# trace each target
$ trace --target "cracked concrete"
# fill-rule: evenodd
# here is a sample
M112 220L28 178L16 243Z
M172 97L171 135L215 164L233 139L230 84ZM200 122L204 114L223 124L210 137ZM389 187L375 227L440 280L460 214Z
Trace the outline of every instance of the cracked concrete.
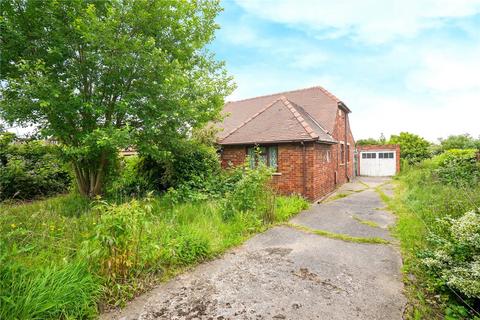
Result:
M241 246L230 251L218 259L201 265L191 271L177 277L133 301L123 310L102 315L103 319L304 319L401 319L405 301L400 269L401 258L397 248L391 245L351 243L310 234L284 226L278 226L254 237ZM364 190L350 193L347 197L321 204L316 204L294 218L291 222L312 228L364 237L380 237L391 240L387 227L395 221L390 213L377 209L385 206L373 188L382 184L388 185L388 180L376 178L361 179L368 187L359 181L342 186L338 192L349 190ZM366 226L353 219L353 214L362 219L377 222L381 228Z

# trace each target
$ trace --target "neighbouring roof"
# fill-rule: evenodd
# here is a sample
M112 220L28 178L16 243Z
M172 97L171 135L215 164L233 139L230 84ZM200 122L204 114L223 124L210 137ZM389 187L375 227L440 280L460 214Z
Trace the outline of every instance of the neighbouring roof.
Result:
M350 111L338 98L321 87L310 88L274 94L227 103L223 111L226 116L218 126L222 130L217 135L218 144L246 144L276 142L299 141L315 140L327 143L336 143L331 134L335 125L336 113L339 106L349 113Z

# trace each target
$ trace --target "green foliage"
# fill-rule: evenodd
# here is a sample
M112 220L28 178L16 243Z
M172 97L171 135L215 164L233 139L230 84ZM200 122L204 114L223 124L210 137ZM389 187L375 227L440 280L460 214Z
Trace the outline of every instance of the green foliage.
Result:
M382 145L386 144L386 139L384 135L383 136L383 132L379 138L380 139L370 138L364 139L360 139L356 141L356 145L362 146L365 145Z
M94 264L99 266L98 272L108 282L113 283L119 280L126 279L131 271L144 267L142 259L144 237L149 231L146 221L147 221L146 215L150 213L151 209L150 200L147 198L141 205L136 199L120 205L101 202L94 210L98 210L99 218L94 229L95 234L91 240L86 242L86 247L84 255L99 262Z
M429 235L429 248L423 252L423 262L431 273L433 277L439 277L443 286L447 285L457 290L469 298L473 298L480 299L480 210L466 212L463 216L456 218L443 218L438 223L442 225L444 229L441 235L433 233Z
M167 150L196 129L217 118L223 105L223 100L233 89L230 78L226 74L223 63L217 61L207 48L218 28L214 20L221 9L218 1L214 0L188 2L176 0L85 1L81 0L61 1L14 0L1 2L0 39L2 45L0 87L0 116L10 123L20 125L35 125L44 136L51 136L62 144L66 156L73 162L79 190L83 194L93 196L102 192L106 173L118 149L133 145L142 153L156 156L163 150Z
M411 164L417 163L421 161L430 157L429 146L430 148L430 143L423 138L417 135L410 133L406 132L402 132L398 135L392 135L389 140L388 144L399 144L401 149L401 157L406 160Z
M163 168L164 175L156 180L161 181L162 185L159 189L163 187L171 187L176 188L185 185L192 190L201 189L205 186L207 180L211 179L211 177L220 173L220 165L218 156L215 149L211 147L197 143L193 140L178 144L163 161L155 162L152 164L145 164L146 167L151 167L159 165Z
M465 155L468 151L452 151L425 161L404 171L397 177L398 183L394 199L387 199L389 208L395 211L398 217L394 232L401 240L406 286L411 306L407 312L412 317L430 319L464 319L473 318L473 313L446 285L447 283L472 306L478 306L478 297L472 298L471 286L476 276L474 272L464 273L466 267L471 268L479 253L466 239L478 233L475 228L471 229L471 213L464 215L480 206L480 184L467 185L460 180L456 181L460 187L442 178L438 173L445 163L454 166L456 162L449 162L449 158ZM457 271L455 275L447 271L448 267ZM456 175L461 179L470 179L464 175ZM460 161L460 172L462 166Z
M214 147L198 144L192 140L180 142L174 149L175 151L164 152L162 156L156 159L149 156L132 156L121 158L116 171L117 175L107 187L107 194L109 198L118 199L123 199L133 196L141 196L150 191L162 192L168 190L168 195L173 203L184 201L202 201L218 195L223 188L232 185L228 182L230 174L221 172L218 156Z
M442 183L458 186L466 186L480 184L480 164L476 159L476 149L470 149L462 150L452 149L441 154L432 159L432 163L438 168L434 171Z
M480 138L476 139L472 137L468 134L461 135L451 135L444 139L440 138L439 140L440 144L440 152L446 151L454 149L480 149Z
M0 319L82 319L93 318L97 315L96 302L100 293L100 287L98 279L90 274L84 263L74 263L63 266L47 266L40 268L30 268L8 262L5 257L0 260Z
M253 169L246 165L240 169L243 170L243 176L235 185L233 189L226 194L224 202L224 218L228 219L240 212L256 211L261 214L261 219L266 223L270 223L274 221L274 208L272 204L274 193L269 186L271 179L271 170L264 165L260 165Z
M144 159L136 155L123 157L119 157L118 166L112 171L117 175L111 179L106 188L106 194L108 198L116 199L120 201L127 198L137 196L143 196L150 191L155 190L153 178L148 173L142 170L144 163Z
M51 195L67 191L70 185L71 177L68 167L60 158L58 148L53 145L49 145L42 142L33 140L21 141L15 139L14 135L8 133L0 134L0 201L9 199L16 200L28 200Z
M20 295L26 299L19 298L14 311L9 304L9 318L31 318L23 314L38 315L38 319L59 318L94 318L96 305L121 306L129 299L153 286L161 280L165 280L189 266L222 253L229 248L240 244L256 232L264 230L266 226L262 222L265 206L253 205L248 196L248 206L238 202L238 206L252 208L247 211L234 213L229 219L224 219L225 204L217 199L173 204L166 195L151 198L131 200L123 203L111 203L99 200L91 204L88 199L77 195L66 195L25 204L0 205L0 296L3 310L3 301L15 301ZM307 206L307 202L299 196L289 197L274 197L275 221L284 221ZM232 172L236 180L230 184L232 188L245 176L243 170ZM11 273L18 268L25 269L25 273ZM76 301L76 305L71 308L70 301ZM18 286L15 290L10 289L12 285Z
M166 264L173 265L188 265L198 261L200 261L210 256L212 253L209 239L198 232L190 233L188 228L184 228L185 230L179 232L167 245L168 250L162 250L162 258Z

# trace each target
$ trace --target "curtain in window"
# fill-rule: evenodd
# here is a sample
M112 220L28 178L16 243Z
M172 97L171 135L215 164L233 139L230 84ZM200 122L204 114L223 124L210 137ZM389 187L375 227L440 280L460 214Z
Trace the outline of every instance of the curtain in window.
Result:
M276 170L277 168L277 147L275 146L273 146L268 148L269 152L269 166L274 169Z
M248 150L249 162L250 168L254 168L255 166L255 149L252 147L248 148Z

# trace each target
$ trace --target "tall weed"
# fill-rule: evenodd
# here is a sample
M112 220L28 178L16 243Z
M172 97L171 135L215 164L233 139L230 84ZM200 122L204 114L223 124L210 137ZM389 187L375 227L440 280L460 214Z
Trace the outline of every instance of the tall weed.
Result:
M100 294L100 284L99 279L89 273L85 263L74 263L61 266L47 266L40 268L27 268L20 265L0 261L0 319L79 319L94 318L97 314L96 302Z

